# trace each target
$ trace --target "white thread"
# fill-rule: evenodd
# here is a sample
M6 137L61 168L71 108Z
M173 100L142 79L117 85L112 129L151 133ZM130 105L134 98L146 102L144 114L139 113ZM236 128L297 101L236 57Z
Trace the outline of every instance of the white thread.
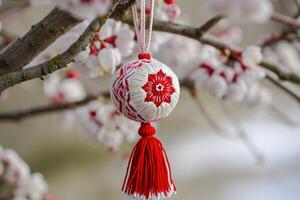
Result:
M140 19L141 17L140 24L139 21L137 11L137 6L135 3L132 7L132 12L135 29L136 34L139 45L140 53L147 53L149 50L151 41L152 33L153 22L154 4L154 0L151 0L150 6L149 21L149 25L148 23L149 28L147 30L147 36L146 33L146 4L145 0L141 0Z

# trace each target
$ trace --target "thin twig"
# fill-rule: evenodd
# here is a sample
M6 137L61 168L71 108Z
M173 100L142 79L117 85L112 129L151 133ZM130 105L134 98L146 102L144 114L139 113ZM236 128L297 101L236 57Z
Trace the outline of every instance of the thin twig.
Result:
M257 162L257 164L262 164L264 161L264 156L256 146L250 139L243 128L239 119L234 119L234 120L227 114L232 112L228 110L228 109L224 104L223 108L228 116L229 120L231 121L237 132L237 134L238 138L242 141L245 146L249 151L255 158ZM200 110L207 121L211 126L214 130L215 129L217 134L223 137L229 138L230 137L227 137L232 135L234 135L229 132L225 130L214 120L206 110L205 107L200 99L196 94L194 84L188 83L190 84L185 84L187 87L193 99L197 104ZM222 134L222 135L219 133L227 133L228 135L228 136L226 135Z
M203 35L199 35L196 30L197 28L187 25L178 24L167 22L160 21L156 21L154 24L154 30L172 33L182 35L196 40L204 44L207 44L215 47L218 49L223 50L227 49L231 51L233 53L231 54L236 54L242 50L242 48L232 44L230 44L215 37L207 33ZM260 64L260 65L276 74L281 80L284 80L300 84L300 76L294 73L290 73L281 71L279 66L278 65L265 60L263 60Z
M294 18L296 18L297 19L300 15L300 4L298 0L294 0L294 2L297 8L297 11L295 15L294 14Z
M289 16L274 12L271 17L272 20L280 23L290 27L298 29L300 28L300 24L299 21Z
M87 104L92 101L96 100L102 97L108 98L109 97L109 93L108 92L104 92L97 95L95 95L89 96L82 100L74 102L63 103L59 104L54 104L39 106L27 109L22 110L12 111L4 113L0 113L0 122L5 121L20 121L25 119L29 117L33 117L39 115L47 114L55 112L59 112L72 109L75 109L81 106L83 106Z
M40 106L39 106L28 108L24 110L20 110L4 112L0 113L0 122L3 121L19 121L24 119L27 118L39 115L48 114L46 113L61 112L70 109L74 109L83 106L92 101L100 98L101 97L108 98L106 99L110 98L110 93L109 91L105 91L95 95L91 95L82 100L74 102L70 102L59 104L51 104ZM191 87L191 83L187 80L183 80L179 82L182 87L190 89Z
M300 103L300 96L294 92L292 91L281 83L279 82L271 76L267 75L266 79L273 83L275 85L282 90L288 94L292 97L299 103Z
M250 138L244 129L242 125L242 123L240 119L233 114L232 110L227 107L227 105L223 104L224 113L227 114L228 118L232 123L232 124L235 128L236 129L238 138L242 141L245 146L254 157L256 158L257 164L261 164L264 163L265 159L265 157L264 155ZM231 113L231 115L228 114Z
M222 137L227 138L232 134L225 130L223 130L225 129L213 119L207 111L204 106L203 103L198 95L192 95L192 97L194 101L197 105L199 109L203 115L206 120L209 124L215 131L215 133Z
M212 18L209 20L204 24L198 28L197 29L198 34L204 34L206 33L221 20L225 18L225 16L221 14L219 15L217 15Z
M282 112L284 111L281 111L278 107L273 104L270 104L269 107L270 111L274 114L278 116L288 124L288 125L293 126L298 126L300 123L300 122L295 121L295 120L290 117L285 113Z

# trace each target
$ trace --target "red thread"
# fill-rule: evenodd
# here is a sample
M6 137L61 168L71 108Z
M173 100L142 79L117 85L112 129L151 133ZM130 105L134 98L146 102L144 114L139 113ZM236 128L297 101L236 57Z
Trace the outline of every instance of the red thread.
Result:
M112 47L116 47L116 42L117 36L112 36L103 40L104 42L109 43L112 45L114 46Z
M152 13L151 7L150 9L148 6L145 10L145 12L147 15L151 15Z
M200 67L206 70L209 75L211 76L215 71L215 69L208 64L204 63L203 64L202 63Z
M164 0L165 3L169 5L172 4L174 4L174 0Z
M71 69L72 70L68 70L66 76L68 77L66 78L73 79L79 79L80 78L80 74L77 70Z
M151 60L151 54L149 53L141 53L138 55L138 59L143 60L141 59Z
M147 200L153 197L168 197L172 193L176 191L175 185L172 179L172 175L169 162L165 151L160 141L153 136L156 132L154 127L149 123L142 123L140 128L139 133L142 137L133 149L129 159L128 165L125 178L123 184L122 189L127 195L131 196L135 196L137 195Z
M158 108L163 102L167 103L171 103L171 96L174 92L175 94L175 89L173 86L173 81L171 76L168 76L161 70L155 74L150 74L148 75L148 79L145 85L142 86L142 88L146 93L147 94L144 100L146 102L153 102Z
M149 123L144 123L142 122L140 127L138 131L139 135L143 137L152 136L156 133L156 129Z

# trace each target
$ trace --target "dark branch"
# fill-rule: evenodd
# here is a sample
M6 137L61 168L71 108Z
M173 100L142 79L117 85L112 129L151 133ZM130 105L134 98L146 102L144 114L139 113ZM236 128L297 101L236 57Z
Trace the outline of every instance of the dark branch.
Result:
M267 80L268 80L278 87L279 88L295 99L299 104L300 102L300 96L297 94L293 92L288 88L281 83L277 80L275 79L271 76L267 75Z
M0 91L2 91L9 87L22 82L36 78L40 78L44 76L54 72L60 69L67 67L67 65L73 61L76 55L85 49L89 42L90 37L97 32L99 32L101 28L105 23L108 18L114 13L116 8L121 0L118 0L114 5L111 10L107 15L94 19L86 29L83 34L79 37L77 41L70 46L66 51L43 63L20 71L16 71L2 76L0 78Z
M60 36L66 32L74 26L80 21L73 17L68 13L64 11L54 8L49 15L45 17L42 21L32 27L30 31L24 36L20 39L16 40L7 50L0 55L0 76L20 69L27 64L43 50L47 47L53 42Z
M55 112L59 112L72 109L76 109L76 108L84 105L103 96L104 97L109 97L109 93L102 93L99 95L89 96L84 99L80 101L58 104L53 104L35 107L23 110L13 111L12 112L0 113L0 121L20 121L28 117L33 117L39 115L51 113Z

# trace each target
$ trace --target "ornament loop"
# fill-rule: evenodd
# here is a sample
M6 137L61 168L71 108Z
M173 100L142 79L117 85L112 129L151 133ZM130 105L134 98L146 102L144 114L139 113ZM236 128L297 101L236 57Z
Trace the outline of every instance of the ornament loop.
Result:
M152 34L153 20L154 4L154 0L150 0L150 7L146 7L146 3L145 0L141 0L140 13L140 24L139 22L137 9L137 5L135 3L132 7L132 12L135 29L135 30L141 53L146 53L149 51L151 40ZM148 20L148 28L146 31L146 17ZM147 31L147 36L146 34Z

